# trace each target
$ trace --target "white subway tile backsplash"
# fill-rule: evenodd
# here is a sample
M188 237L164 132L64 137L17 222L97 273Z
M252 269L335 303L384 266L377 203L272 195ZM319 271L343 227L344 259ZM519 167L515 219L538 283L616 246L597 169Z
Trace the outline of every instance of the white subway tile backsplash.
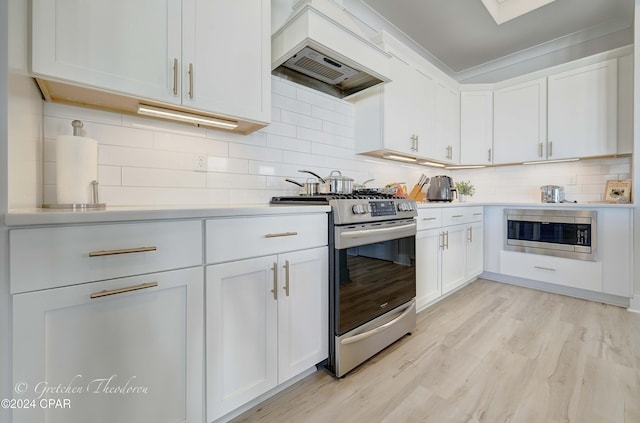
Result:
M92 122L122 126L123 124L123 115L100 110L68 105L60 103L44 102L43 114L45 117L52 116L69 121L69 134L72 134L71 129L70 122L75 119L83 121L83 123Z
M313 143L303 140L295 138L281 136L272 134L267 134L267 147L276 149L296 151L303 152L311 152L312 150Z
M98 163L105 165L117 165L135 167L144 167L162 169L173 169L192 170L194 165L194 160L193 153L153 150L105 145L99 145L98 152Z
M224 157L219 157L209 156L208 159L207 170L210 171L222 172L231 173L238 173L243 174L249 172L249 161L245 159L239 159Z
M187 136L179 134L155 132L153 140L153 149L160 150L182 152L197 152L204 153L215 156L228 156L229 148L229 142L199 137Z
M190 170L158 169L127 167L122 167L122 186L160 187L204 188L207 187L207 173Z
M334 142L334 135L323 131L300 127L297 130L297 138L313 142L331 144Z
M245 189L263 190L267 188L266 181L266 176L242 174L216 173L210 172L206 174L206 184L207 188Z
M235 158L261 160L278 162L282 161L283 151L281 150L274 149L243 144L230 144L229 149L229 157Z
M292 111L309 116L313 115L312 114L312 105L308 103L298 100L290 96L279 95L272 92L272 106L277 109L287 111ZM281 119L276 119L272 116L272 120L279 120Z
M284 136L291 137L296 137L296 126L291 124L286 123L282 122L274 121L272 123L262 130L267 134L271 134Z
M469 180L477 187L473 201L539 202L541 185L554 184L564 186L567 199L581 202L601 200L607 179L625 179L631 174L631 159L627 157L590 160L569 163L509 166L451 172L438 169L404 164L355 154L355 109L353 104L274 76L272 81L272 124L247 136L172 122L45 102L44 112L43 179L43 198L45 202L55 203L55 137L60 134L71 134L70 120L79 119L85 122L85 135L97 139L99 143L99 164L100 200L110 205L144 206L149 205L217 205L267 203L273 195L297 195L299 188L285 181L288 177L303 183L310 176L297 170L308 169L324 177L336 168L359 183L371 178L376 178L369 186L381 186L393 182L405 182L410 189L422 173L427 175L450 174L454 180ZM194 172L196 154L207 154L207 172Z
M282 122L300 127L308 128L316 130L322 130L323 125L323 121L320 119L294 112L286 110L282 110L281 115Z
M114 166L98 165L98 179L100 186L122 186L122 167L118 166Z
M305 87L298 87L296 96L298 100L320 107L330 110L334 110L335 106L336 99L328 95L310 89Z

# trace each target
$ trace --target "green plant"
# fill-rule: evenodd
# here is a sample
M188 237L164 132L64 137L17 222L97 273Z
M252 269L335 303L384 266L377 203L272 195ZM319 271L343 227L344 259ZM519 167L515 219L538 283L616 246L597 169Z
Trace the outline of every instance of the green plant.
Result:
M456 190L459 193L457 194L471 196L475 193L475 189L474 185L469 182L471 181L462 181L455 183Z

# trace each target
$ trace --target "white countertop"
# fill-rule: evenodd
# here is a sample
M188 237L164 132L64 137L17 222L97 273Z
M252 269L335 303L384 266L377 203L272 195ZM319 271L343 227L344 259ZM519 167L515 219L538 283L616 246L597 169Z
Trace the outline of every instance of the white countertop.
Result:
M604 202L572 203L571 202L563 203L549 203L531 202L527 203L505 202L466 202L462 203L458 202L430 202L426 203L417 203L418 209L425 208L460 207L485 206L510 207L517 208L552 208L556 209L561 208L579 208L586 209L609 208L632 208L636 207L636 204L629 203L623 204Z
M37 208L12 210L4 216L4 221L7 226L20 226L66 224L100 223L109 222L179 219L213 218L224 217L266 215L310 213L325 213L331 210L329 205L294 205L244 204L242 205L231 205L171 206L108 207L104 210L74 211L66 210ZM634 208L636 204L594 203L532 203L484 202L431 202L429 203L418 203L418 208L493 206L520 208L585 208L589 209L606 208Z
M230 205L174 206L108 207L102 210L72 211L68 210L35 208L10 210L4 217L6 226L18 226L115 222L173 219L189 219L264 215L313 213L326 213L332 209L327 205L294 205L244 204L242 205Z

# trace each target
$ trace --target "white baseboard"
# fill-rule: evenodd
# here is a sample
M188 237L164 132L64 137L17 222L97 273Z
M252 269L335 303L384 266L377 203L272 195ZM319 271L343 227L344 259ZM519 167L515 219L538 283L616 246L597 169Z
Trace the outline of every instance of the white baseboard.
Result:
M636 294L632 299L631 297L630 303L628 309L628 311L638 313L640 313L640 294Z

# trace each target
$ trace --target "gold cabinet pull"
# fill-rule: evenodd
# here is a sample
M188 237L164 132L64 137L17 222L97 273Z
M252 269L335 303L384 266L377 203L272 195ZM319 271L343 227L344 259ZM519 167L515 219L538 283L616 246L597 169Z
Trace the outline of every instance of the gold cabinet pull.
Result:
M152 246L150 247L142 247L126 249L109 250L89 252L89 257L97 257L114 255L125 254L137 253L146 252L157 251L157 247Z
M539 157L543 157L543 143L539 143L538 148L538 153Z
M274 300L276 300L277 302L278 296L277 288L278 286L278 281L277 270L278 272L277 264L275 261L272 268L271 269L273 272L273 289L269 291L273 293Z
M281 233L269 233L264 235L265 238L271 238L282 237L293 236L298 235L298 232L283 232Z
M492 150L490 147L488 150L488 162L491 162L492 158Z
M194 77L193 70L193 64L191 63L189 63L188 71L189 77L189 93L188 91L189 98L193 99L194 97L193 84Z
M156 282L152 282L148 283L144 283L140 285L132 286L118 289L110 290L104 290L90 295L90 299L94 299L103 297L113 295L145 289L157 287L158 283Z
M290 280L289 276L290 272L290 263L287 259L284 266L283 267L285 270L285 287L284 285L285 294L288 298L290 291L290 286L289 284Z
M174 57L173 66L173 92L174 96L178 96L178 59Z
M465 216L462 214L458 214L456 215L452 215L452 218L459 218Z
M435 217L429 217L427 218L422 218L423 221L428 221L437 220L437 218Z
M552 141L549 141L548 144L548 157L552 157L553 155L553 145Z

